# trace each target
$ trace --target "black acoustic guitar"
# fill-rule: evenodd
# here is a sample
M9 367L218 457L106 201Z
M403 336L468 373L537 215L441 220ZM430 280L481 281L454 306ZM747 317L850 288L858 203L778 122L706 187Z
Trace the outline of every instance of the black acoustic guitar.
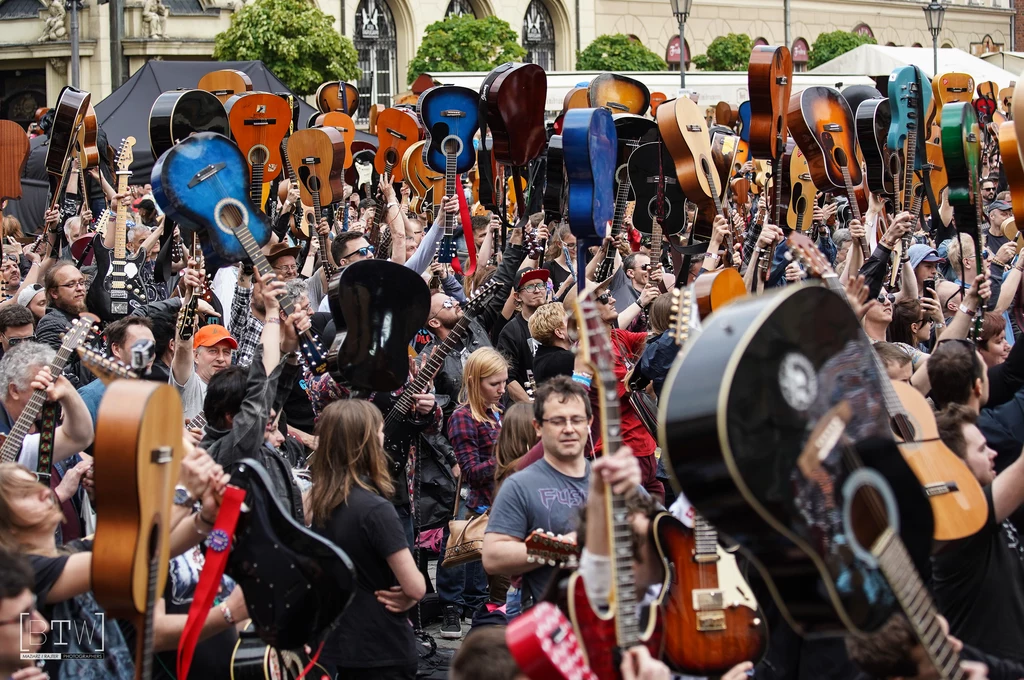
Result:
M669 457L674 478L703 517L741 545L761 571L783 614L796 630L811 633L843 628L855 632L876 630L902 608L919 634L930 641L924 646L937 668L947 667L951 657L919 573L928 573L933 531L932 510L919 482L894 443L870 346L863 338L858 320L842 297L821 287L789 287L779 293L737 301L715 312L667 377L660 404L661 444Z
M685 198L675 174L675 165L665 145L659 141L643 143L634 149L629 157L627 166L628 180L636 199L636 207L632 218L635 229L646 234L652 234L657 226L657 216L663 216L660 226L662 234L676 234L686 225L684 205ZM659 187L662 192L659 198Z
M355 569L349 557L334 544L296 522L282 504L264 467L252 459L243 459L230 466L231 484L246 491L245 503L236 528L235 541L225 570L244 591L249 615L261 640L277 650L301 650L306 643L312 645L333 627L351 600L356 586Z
M411 269L386 260L363 260L347 266L331 279L328 294L331 311L339 332L327 356L328 369L336 382L363 390L391 392L405 384L409 374L408 345L427 320L430 307L430 291L423 279Z
M862 101L855 112L857 136L865 163L869 191L891 197L895 192L895 180L892 172L893 164L893 153L888 147L887 138L891 122L890 100L878 98Z
M549 137L546 153L546 168L543 201L546 222L562 220L565 210L565 172L562 148L562 137L559 133Z
M158 158L173 145L197 132L213 132L226 136L230 135L228 121L224 106L218 97L206 90L180 90L161 93L154 103L149 116L150 143L155 158Z

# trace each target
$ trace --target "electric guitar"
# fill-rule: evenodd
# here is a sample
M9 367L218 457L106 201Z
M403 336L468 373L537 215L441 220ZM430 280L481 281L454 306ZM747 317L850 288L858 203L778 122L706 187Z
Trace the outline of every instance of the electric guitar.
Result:
M575 568L578 564L578 559L581 553L581 549L575 540L564 536L540 529L536 529L528 535L524 541L527 553L527 561L531 563L538 563L542 565Z
M589 667L581 649L579 640L573 630L570 622L556 606L548 602L541 602L524 612L509 624L505 636L507 645L519 669L531 680L597 680L598 676Z
M264 214L256 211L248 199L248 174L242 153L227 138L213 133L199 133L178 144L162 156L154 167L152 177L154 195L164 212L176 220L179 213L205 228L208 241L224 261L240 261L239 251L247 256L264 279L274 273L260 246L269 240L271 228ZM326 371L323 350L315 336L308 329L299 336L302 357L314 375ZM279 298L280 308L287 318L294 310L294 300L286 293Z
M584 655L590 667L600 680L616 680L620 677L619 662L624 651L639 644L646 646L654 658L661 658L664 635L661 613L662 602L669 587L672 572L666 567L660 595L650 606L644 621L639 610L640 595L636 586L633 561L632 530L625 496L607 488L605 492L611 563L609 602L611 607L607 613L597 612L588 599L581 574L576 572L570 576L568 586L568 616L584 649ZM575 316L580 333L580 354L586 357L594 372L594 384L598 397L603 448L604 452L616 452L621 446L619 405L611 342L608 329L598 312L595 302L586 295L577 300Z
M426 132L423 156L425 164L435 171L445 175L445 192L450 198L463 190L458 177L472 168L476 160L473 139L479 127L479 95L471 89L457 86L438 86L429 89L421 95L417 107ZM437 260L444 263L450 263L458 257L455 235L456 215L444 212L444 236L437 250Z
M112 249L107 248L99 234L93 238L93 250L98 274L93 280L88 293L89 305L107 324L129 314L147 305L148 297L142 278L142 269L149 254L141 248L129 256L126 246L128 206L120 202L116 207L116 216L114 228L114 244ZM116 160L117 190L120 194L128 194L128 180L132 173L129 168L133 160L134 137L128 137L122 141Z
M225 105L232 137L245 158L250 170L250 199L258 211L265 212L264 185L280 175L282 164L280 145L288 134L291 124L291 108L285 100L278 96L270 93L257 92L246 94L238 94L228 99Z
M165 587L170 556L170 519L175 486L184 452L180 424L183 416L180 397L172 386L148 381L127 380L115 382L108 386L97 415L95 445L95 477L97 521L92 556L92 591L109 616L133 621L136 627L136 680L149 680L153 664L154 608Z

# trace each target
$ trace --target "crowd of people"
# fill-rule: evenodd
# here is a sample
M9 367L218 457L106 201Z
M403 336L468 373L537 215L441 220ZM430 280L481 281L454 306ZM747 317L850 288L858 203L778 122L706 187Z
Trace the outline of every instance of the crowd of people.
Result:
M801 285L808 272L787 253L784 228L768 223L752 234L764 205L755 195L736 202L733 223L716 216L707 253L690 258L669 245L652 260L649 240L625 218L622 232L578 258L580 245L568 226L538 213L502 238L503 220L476 203L467 183L478 268L468 273L434 258L445 214L459 214L457 197L443 197L434 215L410 210L410 189L383 176L378 186L349 187L333 218L314 225L330 251L320 252L317 238L296 240L295 221L303 219L298 189L286 187L275 207L274 235L263 250L274 272L262 276L248 261L205 272L189 235L170 225L146 183L119 195L102 174L93 171L88 185L103 194L75 216L48 210L41 244L26 236L13 216L3 218L5 300L0 305L0 431L9 432L36 391L62 407L47 471L39 433L27 435L15 461L0 463L0 677L133 678L136 664L132 623L105 619L102 658L22 660L22 652L97 653L87 635L65 647L54 622L85 621L101 608L93 594L93 435L106 387L75 354L59 376L48 368L75 319L88 311L107 274L74 256L69 245L85 237L112 248L116 223L94 224L105 208L128 210L128 253L144 253L140 270L147 303L102 328L101 351L150 380L173 385L182 398L185 448L170 530L172 562L153 620L156 678L175 678L175 654L204 564L204 544L216 520L229 466L245 457L261 461L292 518L339 546L359 574L355 597L326 638L318 661L332 678L414 678L423 668L423 619L436 609L442 638L464 641L451 663L451 678L523 679L505 643L504 627L540 601L556 599L564 569L531 559L524 540L537 528L577 541L589 600L606 608L612 586L605 500L611 491L628 497L637 589L641 592L662 583L667 566L653 553L652 519L666 507L683 520L689 506L670 484L665 458L635 396L656 401L678 350L671 329L672 288L724 267L731 232L750 289ZM1006 230L1013 220L1006 178L992 165L981 183L987 247L958 231L944 191L930 217L886 213L886 203L873 195L862 222L854 219L845 198L818 197L809 234L840 277L864 330L893 380L910 384L932 400L942 440L985 487L989 517L979 534L942 546L932 558L931 588L970 678L1024 678L1024 553L1015 526L1024 499L1024 349L1015 345L1024 327L1023 260ZM431 288L429 317L412 344L409 382L434 352L447 351L427 390L413 396L396 432L385 438L383 422L405 390L353 398L351 387L311 371L299 355L300 336L308 330L327 348L338 334L324 264L336 269L381 256L415 271ZM939 678L901 614L872 635L806 640L789 629L766 592L758 595L772 635L765 658L737 665L721 678ZM583 293L592 299L611 340L623 448L603 450L592 365L576 351L575 299ZM189 678L231 678L232 654L252 603L226 575L203 626ZM475 558L444 566L450 519L487 524ZM638 646L622 656L623 678L669 678L669 667ZM369 241L375 211L391 242L389 253ZM490 282L494 288L465 324L463 305ZM182 322L183 302L199 293L194 333ZM753 254L776 253L760 286ZM977 309L986 310L978 344L966 340ZM430 470L442 493L421 495L419 485ZM593 280L604 258L615 258L609 279ZM893 251L907 237L913 245L894 260ZM295 303L289 315L280 306L283 292ZM890 265L900 269L898 290L888 276Z

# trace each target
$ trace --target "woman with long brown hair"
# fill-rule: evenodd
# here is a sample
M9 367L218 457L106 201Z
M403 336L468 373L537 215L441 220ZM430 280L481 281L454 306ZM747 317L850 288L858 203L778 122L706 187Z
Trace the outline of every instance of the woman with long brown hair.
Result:
M412 557L401 520L388 498L394 491L389 472L389 460L384 451L383 417L377 407L364 400L352 399L334 402L324 409L318 423L318 444L310 465L313 484L307 498L308 512L314 529L335 543L350 557L356 568L357 586L353 600L326 641L321 658L325 663L335 667L337 678L394 680L415 678L418 658L413 633L404 613L425 595L425 582Z

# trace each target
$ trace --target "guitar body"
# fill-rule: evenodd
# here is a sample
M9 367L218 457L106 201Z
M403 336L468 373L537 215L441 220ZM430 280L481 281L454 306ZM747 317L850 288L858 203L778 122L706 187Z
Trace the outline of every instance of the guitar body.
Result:
M478 109L479 95L471 89L457 86L438 86L425 91L419 99L418 110L426 132L426 137L423 154L426 165L438 173L445 174L453 170L458 174L468 172L476 162L476 154L473 144L473 138L479 128L479 116Z
M88 306L106 323L115 321L144 307L148 302L148 296L141 275L142 268L146 260L147 253L141 250L132 254L124 260L123 267L124 296L122 300L112 300L112 285L115 279L114 251L104 245L102 236L93 234L92 250L97 274L87 294ZM123 305L117 308L118 301Z
M506 165L522 167L539 157L543 152L547 139L544 122L544 105L547 89L547 79L543 68L534 64L510 62L497 67L491 74L487 90L478 98L486 103L487 121L493 140L493 157L496 161Z
M811 179L810 170L803 152L790 140L787 144L787 152L783 155L782 170L782 198L784 205L786 224L790 229L802 232L809 229L813 222L813 209L815 204L816 188Z
M543 205L546 221L559 221L564 214L566 197L565 170L563 152L562 136L557 134L550 137L546 151L546 172L543 199Z
M341 132L343 139L345 153L343 163L343 167L347 169L353 164L353 144L355 140L355 134L356 130L354 121L348 114L338 111L333 111L321 114L315 118L315 125L321 127L332 127Z
M84 172L87 168L98 167L100 160L100 152L97 144L98 138L98 123L95 111L90 102L77 135L78 150L77 154L80 170Z
M588 107L599 108L605 108L614 114L630 113L636 115L644 115L650 107L650 92L646 85L636 79L613 73L602 73L594 78L590 83L587 90Z
M588 87L587 85L570 88L563 100L563 105L562 114L566 113L568 110L576 108L590 108Z
M726 267L713 272L706 272L697 277L693 284L694 294L701 319L705 318L718 309L747 294L742 275L733 267Z
M945 162L943 156L941 145L933 142L927 142L926 147L927 164L930 168L929 179L936 201L940 201L940 195L943 189L947 186L948 182L945 170ZM926 215L931 215L931 210L930 203L926 201L922 204L922 213Z
M567 182L567 216L571 231L578 239L603 239L607 232L608 224L614 216L614 180L617 143L617 135L611 114L604 108L571 109L566 114L563 122L562 149Z
M762 46L753 47L748 68L748 85L750 96L749 142L751 156L767 159L779 158L785 150L786 137L787 109L790 103L793 74L793 63L789 48L785 46Z
M694 233L710 238L712 221L717 212L714 202L715 193L712 189L709 178L715 173L706 123L696 104L686 97L681 97L659 106L658 125L662 138L674 162L675 172L681 191L689 201L697 205L697 222Z
M903 145L890 147L887 140L892 125L890 99L868 99L860 103L856 113L856 128L857 138L864 158L866 177L870 192L891 196L896 192L896 179L893 175L894 166L891 149L901 150Z
M55 110L53 123L48 133L49 143L46 155L45 164L50 186L50 208L54 207L58 202L78 139L78 131L86 116L91 99L91 94L66 85L61 91Z
M409 147L404 154L402 161L402 169L404 177L410 185L413 196L410 203L410 209L418 213L426 208L433 218L433 196L431 191L436 182L445 179L436 173L426 165L423 156L424 141L419 141ZM431 192L431 202L426 201L428 192Z
M303 204L324 206L341 199L343 195L342 179L345 145L342 133L333 127L322 127L295 131L290 137L287 148L288 158L296 174L300 189L300 199Z
M860 539L885 522L899 533L917 570L928 568L933 532L931 512L918 480L895 448L879 397L882 387L873 370L864 370L866 347L858 321L843 298L822 287L803 286L735 302L715 312L671 369L660 402L660 441L669 458L674 478L701 515L719 531L737 541L754 560L786 619L799 632L809 633L839 629L870 632L883 624L899 606L870 549Z
M0 120L0 201L8 199L20 199L22 195L21 177L29 152L29 141L24 129L15 122L8 120Z
M430 310L430 292L422 278L410 269L386 260L365 260L349 265L330 281L328 294L332 313L339 332L328 356L328 367L337 383L347 382L357 388L378 391L393 391L405 384L409 373L408 345L425 323Z
M617 204L620 200L624 201L633 195L629 182L627 167L630 156L637 147L644 143L658 141L657 123L648 117L630 114L613 114L613 122L615 127L617 139L617 166L615 174L616 215L623 211L626 206Z
M749 100L743 102L738 106L737 113L737 121L738 133L743 141L747 146L749 151L751 111L751 105Z
M738 136L728 132L716 131L711 133L711 154L716 174L716 186L721 200L725 200L732 176L733 164L738 145L740 141Z
M353 157L353 164L345 169L344 174L345 184L355 187L358 191L360 182L359 166L368 165L370 174L376 172L373 168L377 147L369 141L357 140L352 143L351 146Z
M683 209L685 198L675 174L673 160L665 145L658 141L643 144L636 148L630 156L628 163L628 175L630 184L634 189L636 208L633 214L633 225L640 233L652 234L660 208L663 213L661 227L664 234L676 234L686 226L686 217ZM663 185L663 193L661 205L659 206L658 190L659 184Z
M244 157L236 145L222 135L204 131L181 141L159 158L154 166L151 179L154 196L163 211L176 222L184 220L205 227L204 254L209 264L212 255L225 265L241 261L248 256L232 229L239 224L245 224L255 241L261 246L268 243L273 229L266 216L255 210L249 199L249 169Z
M673 566L674 577L663 606L664 634L664 659L674 669L688 674L717 677L743 661L758 662L766 650L768 633L766 624L751 590L740 572L735 556L718 546L717 562L699 564L694 558L698 548L694 531L668 513L661 513L654 519L653 533L657 547Z
M541 602L523 613L509 624L506 634L507 645L520 670L531 680L595 680L596 676L588 666L570 622L560 610L549 602Z
M602 614L597 612L587 597L583 580L578 571L569 576L567 617L572 621L574 631L582 646L587 664L599 680L618 680L621 676L619 669L623 650L619 649L614 613ZM652 605L649 609L645 628L640 635L640 643L647 647L653 658L661 658L664 642L664 625L659 606Z
M980 179L976 174L980 168L981 132L976 113L969 103L960 102L944 105L942 113L942 152L945 160L949 191L949 203L955 208L966 208L956 212L959 230L967 230L973 228L965 223L961 223L961 216L966 215L972 224L977 222L974 204L980 197L977 191L977 183Z
M840 191L846 188L843 173L845 167L854 187L862 183L862 174L860 166L856 161L857 138L852 112L845 98L835 88L815 86L803 90L798 97L792 97L787 118L788 126L797 146L805 153L814 186L823 191Z
M738 108L725 101L720 101L715 108L715 115L717 123L724 126L735 129L735 125L738 120Z
M282 168L281 142L289 134L291 125L291 107L279 96L267 92L232 96L225 104L232 137L245 157L251 169L253 184L261 184L272 180L279 176Z
M247 458L232 464L224 471L231 475L231 484L246 491L245 503L250 511L241 513L225 571L245 592L248 611L260 639L278 650L298 650L330 629L348 606L356 589L356 578L352 561L337 546L297 522L278 496L268 474L258 462Z
M359 102L359 92L355 86L347 82L331 81L320 85L315 95L317 106L321 113L340 112L350 116L357 111Z
M1008 185L1011 189L1011 204L1015 222L1024 226L1024 162L1021 157L1014 121L1008 121L1001 124L998 129L998 134L1000 154Z
M252 81L247 74L241 71L232 69L225 69L210 72L200 78L196 89L208 91L218 98L222 104L226 105L227 101L233 96L253 91Z
M891 121L887 137L887 143L892 153L902 152L906 144L909 129L913 128L917 130L915 149L908 150L913 156L913 170L920 170L926 161L927 156L926 145L928 138L923 122L932 104L932 91L927 78L919 67L909 65L894 70L890 76L888 86Z
M155 101L149 115L150 142L154 158L159 158L163 153L177 142L197 132L215 132L229 137L230 131L227 115L221 100L206 90L185 90L162 93Z
M180 397L172 386L146 381L116 381L108 386L97 415L95 439L95 477L97 520L93 550L92 591L109 616L136 620L146 612L150 578L154 578L156 593L164 593L170 550L168 536L172 501L184 452L181 434L183 415ZM151 573L150 560L156 565L156 573Z
M927 117L931 132L931 141L939 144L941 135L941 124L943 107L948 104L957 103L971 103L975 87L973 78L969 74L956 72L950 72L937 75L932 79L932 86L933 100Z
M401 170L401 159L408 147L421 139L420 128L415 119L403 110L395 108L388 108L380 112L377 118L377 136L379 141L374 162L374 168L377 173L383 174L390 165L394 182L402 181Z

